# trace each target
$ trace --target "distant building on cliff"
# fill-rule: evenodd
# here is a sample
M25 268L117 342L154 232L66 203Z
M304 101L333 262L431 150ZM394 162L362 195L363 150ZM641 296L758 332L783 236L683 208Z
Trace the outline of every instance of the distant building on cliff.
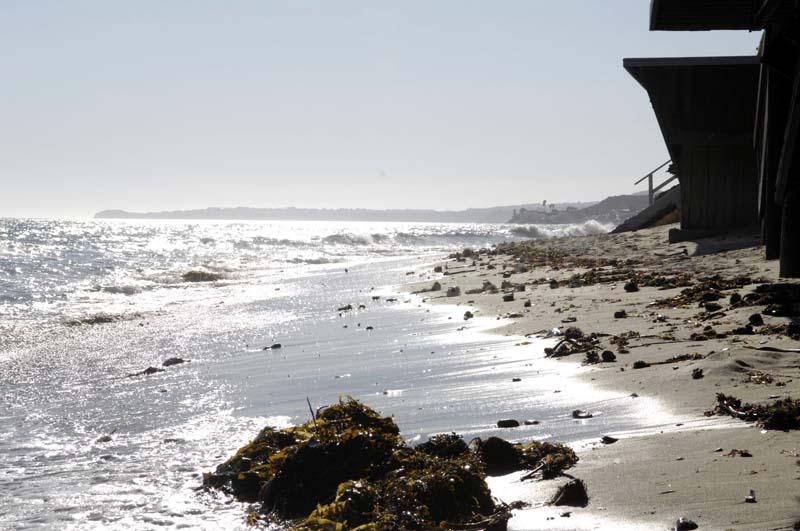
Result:
M780 259L780 275L800 278L800 139L798 135L800 124L800 2L792 0L651 0L650 29L656 31L734 30L764 31L757 56L745 57L701 57L625 59L623 65L648 93L681 186L681 231L670 235L675 239L699 237L724 230L760 224L767 259Z

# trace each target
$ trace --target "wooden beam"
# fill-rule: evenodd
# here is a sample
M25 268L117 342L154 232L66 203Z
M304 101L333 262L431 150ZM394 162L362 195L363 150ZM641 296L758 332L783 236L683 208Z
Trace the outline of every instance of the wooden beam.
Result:
M754 18L753 29L760 29L771 19L778 7L782 4L783 0L763 0L763 3L756 13Z
M800 62L798 62L795 71L790 107L784 135L783 147L779 162L776 181L775 201L782 205L789 186L789 178L798 148L798 133L800 129Z

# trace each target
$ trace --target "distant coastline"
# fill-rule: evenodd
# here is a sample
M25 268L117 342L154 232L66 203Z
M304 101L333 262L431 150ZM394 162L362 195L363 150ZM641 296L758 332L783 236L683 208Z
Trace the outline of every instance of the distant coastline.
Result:
M520 223L553 224L576 223L592 220L617 222L646 206L646 197L635 196L617 196L594 202L537 203L457 210L412 209L330 209L289 207L283 208L261 208L243 207L194 209L151 212L134 212L122 210L103 210L93 216L97 219L172 219L195 220L271 220L403 222L466 223Z
M288 207L284 208L254 208L248 207L214 208L150 212L131 212L123 210L106 210L96 213L94 217L98 219L177 219L198 220L202 219L219 220L279 220L346 221L415 222L430 222L495 223L507 223L519 209L530 209L541 208L540 204L522 204L516 205L458 210L406 209L328 209ZM560 208L586 208L596 202L558 203Z

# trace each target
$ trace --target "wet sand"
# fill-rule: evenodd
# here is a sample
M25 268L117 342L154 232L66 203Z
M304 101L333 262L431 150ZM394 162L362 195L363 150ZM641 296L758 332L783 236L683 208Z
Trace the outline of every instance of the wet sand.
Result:
M757 404L800 394L800 357L795 353L754 350L762 347L797 348L800 344L778 331L790 318L763 315L764 325L754 327L755 334L732 331L747 324L750 315L764 311L764 304L743 305L731 302L730 295L752 293L761 281L778 282L777 261L766 262L755 232L748 232L694 242L667 244L667 232L673 225L624 234L565 238L511 245L508 254L468 256L443 262L443 272L424 271L408 291L428 289L438 280L442 290L421 294L428 303L458 304L476 316L511 318L496 334L542 336L554 328L578 327L586 334L599 333L598 353L608 349L617 356L614 362L593 364L580 375L599 389L634 393L643 399L653 399L676 415L700 419L714 406L716 393L725 393ZM713 417L710 422L647 435L617 434L619 441L605 446L598 440L580 449L580 463L569 473L586 481L591 501L587 508L564 509L542 506L558 483L520 482L519 475L490 479L492 490L508 503L520 498L532 504L509 522L509 529L540 529L671 528L680 515L692 519L703 529L791 529L800 516L800 438L797 431L764 431L754 425L725 417ZM680 295L686 285L713 286L712 274L724 283L717 301L680 300L653 304ZM559 358L573 364L585 358L581 352ZM611 339L622 334L633 336L622 347ZM629 292L624 286L632 278L638 279L638 291ZM731 449L747 450L753 457L729 456ZM499 290L475 293L488 280ZM670 358L689 354L694 359L665 363ZM755 490L757 503L744 502L751 488ZM458 286L461 295L447 297L447 290ZM634 370L636 360L652 365ZM615 312L625 310L626 318L615 318ZM504 301L504 295L513 292L514 301ZM702 369L702 378L693 378L695 369ZM683 285L664 289L663 282ZM740 285L729 284L738 276Z

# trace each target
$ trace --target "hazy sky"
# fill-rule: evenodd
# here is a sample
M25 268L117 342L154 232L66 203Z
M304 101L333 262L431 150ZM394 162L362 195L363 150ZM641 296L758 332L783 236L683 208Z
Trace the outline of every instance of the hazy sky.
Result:
M0 10L0 216L88 216L101 209L156 210L213 206L408 207L448 209L539 201L586 200L633 191L633 181L668 157L645 91L622 69L622 57L754 54L760 35L746 32L648 32L649 0L416 0L218 1L2 0Z

